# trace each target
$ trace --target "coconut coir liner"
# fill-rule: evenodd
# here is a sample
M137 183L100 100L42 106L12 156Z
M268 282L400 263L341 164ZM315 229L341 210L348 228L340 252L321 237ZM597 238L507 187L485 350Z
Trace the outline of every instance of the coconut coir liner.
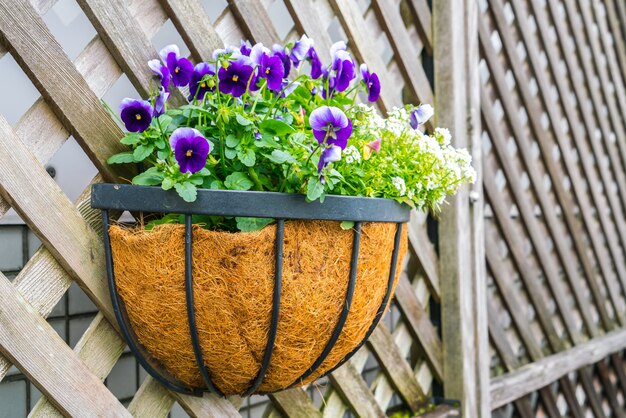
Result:
M270 322L274 281L275 225L271 225L258 232L238 233L205 230L197 226L193 227L193 275L197 326L204 359L214 384L226 395L243 393L257 374L264 354ZM353 232L342 230L337 221L290 221L285 223L282 293L278 328L274 352L259 392L273 392L287 387L308 369L323 350L338 320L345 298L348 281ZM118 291L125 304L132 327L140 343L177 379L191 387L204 387L192 349L186 312L184 274L184 225L160 225L150 231L111 226L110 235ZM362 229L356 286L350 312L340 337L325 361L303 384L310 382L334 366L363 339L374 318L386 291L396 226L388 223L364 223ZM405 225L397 265L396 282L407 247Z

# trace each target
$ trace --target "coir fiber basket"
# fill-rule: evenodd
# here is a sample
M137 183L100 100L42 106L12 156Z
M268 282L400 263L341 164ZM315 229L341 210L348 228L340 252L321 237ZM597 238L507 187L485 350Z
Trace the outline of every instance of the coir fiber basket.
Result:
M92 207L102 209L107 270L112 301L118 322L130 348L148 373L171 390L199 395L206 390L221 395L269 393L309 383L339 367L357 351L375 328L391 299L407 244L405 223L409 220L409 208L390 200L327 195L325 202L306 202L303 196L279 193L200 190L194 203L185 203L173 192L154 187L100 184L92 188ZM257 232L237 233L207 230L192 224L192 214L273 218L277 221ZM185 225L162 225L150 230L109 225L109 210L139 212L185 214ZM340 221L354 221L352 230L342 230Z

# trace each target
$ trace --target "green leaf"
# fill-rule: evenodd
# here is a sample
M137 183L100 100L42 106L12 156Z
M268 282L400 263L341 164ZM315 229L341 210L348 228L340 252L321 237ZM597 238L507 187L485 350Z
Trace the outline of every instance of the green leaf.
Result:
M255 232L260 230L266 226L274 221L274 219L268 218L260 218L240 217L236 217L237 228L243 232Z
M197 190L196 186L189 182L181 183L177 183L174 187L178 194L187 202L194 202L197 197Z
M150 145L139 145L134 151L133 155L136 162L138 162L142 161L148 157L153 151L154 150L154 146Z
M215 181L212 181L209 188L212 189L224 189L224 184L222 181L218 180L213 180Z
M249 119L238 113L235 114L237 122L242 126L247 126L252 125L253 122Z
M152 230L155 226L160 225L174 223L178 223L180 215L176 214L168 214L163 217L163 218L151 221L146 224L145 229L148 230Z
M234 159L237 154L237 150L232 148L226 148L225 150L225 154L226 158L230 159Z
M120 140L121 144L130 145L134 145L139 144L142 138L142 135L137 133L129 133Z
M353 221L342 221L340 225L343 230L349 230L353 228L355 224L355 222Z
M319 177L310 177L307 184L307 201L313 201L321 197L324 191L324 185L320 181Z
M277 136L281 136L288 133L295 132L295 129L290 125L282 121L274 119L267 119L262 122L259 128L263 132L272 135Z
M166 114L161 114L157 119L158 123L163 131L167 130L172 121L172 117Z
M244 172L234 172L225 179L224 184L227 189L236 190L248 190L253 187L253 183Z
M245 166L250 167L254 166L256 161L256 156L253 150L252 149L248 149L244 151L243 150L238 152L237 155L239 159Z
M124 152L116 154L110 157L107 161L108 164L112 164L131 163L135 162L134 153L131 151L127 152Z
M173 179L166 177L165 177L162 182L161 186L163 190L169 190L173 188L175 184L175 182Z
M282 164L286 162L293 163L297 162L296 161L296 160L289 152L281 150L275 150L269 155L265 154L266 157L272 161L278 164Z
M157 158L160 160L167 160L167 159L169 155L169 151L167 150L158 150L157 153Z
M241 141L241 138L237 136L231 134L226 137L226 141L225 142L227 147L234 148L238 146Z
M139 174L133 178L132 183L137 185L150 186L160 185L164 179L163 173L159 172L156 167L151 167L151 168L142 173Z

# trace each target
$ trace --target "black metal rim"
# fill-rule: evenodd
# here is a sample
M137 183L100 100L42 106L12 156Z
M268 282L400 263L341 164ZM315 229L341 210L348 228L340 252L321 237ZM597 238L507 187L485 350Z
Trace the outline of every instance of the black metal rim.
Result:
M193 288L193 243L192 214L276 218L275 269L272 310L265 352L258 372L243 395L248 396L257 392L264 379L272 357L278 326L282 285L284 226L285 219L297 219L351 221L355 222L349 274L343 309L333 331L322 352L309 368L288 387L296 386L315 372L328 356L340 336L349 313L356 282L362 222L392 222L397 224L386 292L374 319L363 340L341 361L324 375L329 374L347 361L357 352L373 332L383 315L389 301L395 276L403 225L410 218L410 208L390 200L339 196L328 196L324 203L317 202L307 203L304 196L281 193L247 192L212 190L199 190L198 200L190 204L183 201L173 192L154 187L110 184L99 184L92 187L92 207L101 209L104 229L104 242L109 289L117 321L130 349L147 372L167 388L177 392L198 396L207 391L223 397L222 393L213 383L200 346L196 321ZM185 274L186 304L191 340L197 365L206 387L202 388L191 388L182 383L165 371L138 342L129 322L124 303L117 292L109 233L109 209L166 213L185 213Z

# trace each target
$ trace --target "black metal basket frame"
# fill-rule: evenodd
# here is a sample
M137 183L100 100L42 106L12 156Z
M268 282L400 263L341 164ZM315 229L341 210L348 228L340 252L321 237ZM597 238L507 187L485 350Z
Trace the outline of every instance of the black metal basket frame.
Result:
M328 356L341 334L349 313L356 282L362 222L389 222L397 225L386 293L364 338L346 357L324 375L329 374L343 364L357 352L367 340L378 324L389 301L395 276L403 224L409 221L410 207L388 199L341 196L327 196L324 202L307 202L304 196L285 193L199 189L196 201L192 203L185 202L173 191L165 191L158 187L111 184L97 184L92 187L91 206L102 211L103 235L109 290L115 316L128 346L143 368L154 378L168 389L182 393L199 396L206 392L211 392L223 397L221 392L213 383L204 361L199 340L195 314L192 267L192 215L269 218L276 219L275 267L272 311L266 347L260 369L244 394L244 397L256 392L262 383L271 361L279 320L282 280L284 225L286 220L325 220L354 222L350 269L344 305L336 325L322 352L311 366L288 387L294 387L315 372ZM137 212L185 214L185 284L187 313L191 340L197 365L207 387L201 388L189 387L178 380L156 361L138 341L128 319L126 308L117 291L109 232L110 221L109 210Z

